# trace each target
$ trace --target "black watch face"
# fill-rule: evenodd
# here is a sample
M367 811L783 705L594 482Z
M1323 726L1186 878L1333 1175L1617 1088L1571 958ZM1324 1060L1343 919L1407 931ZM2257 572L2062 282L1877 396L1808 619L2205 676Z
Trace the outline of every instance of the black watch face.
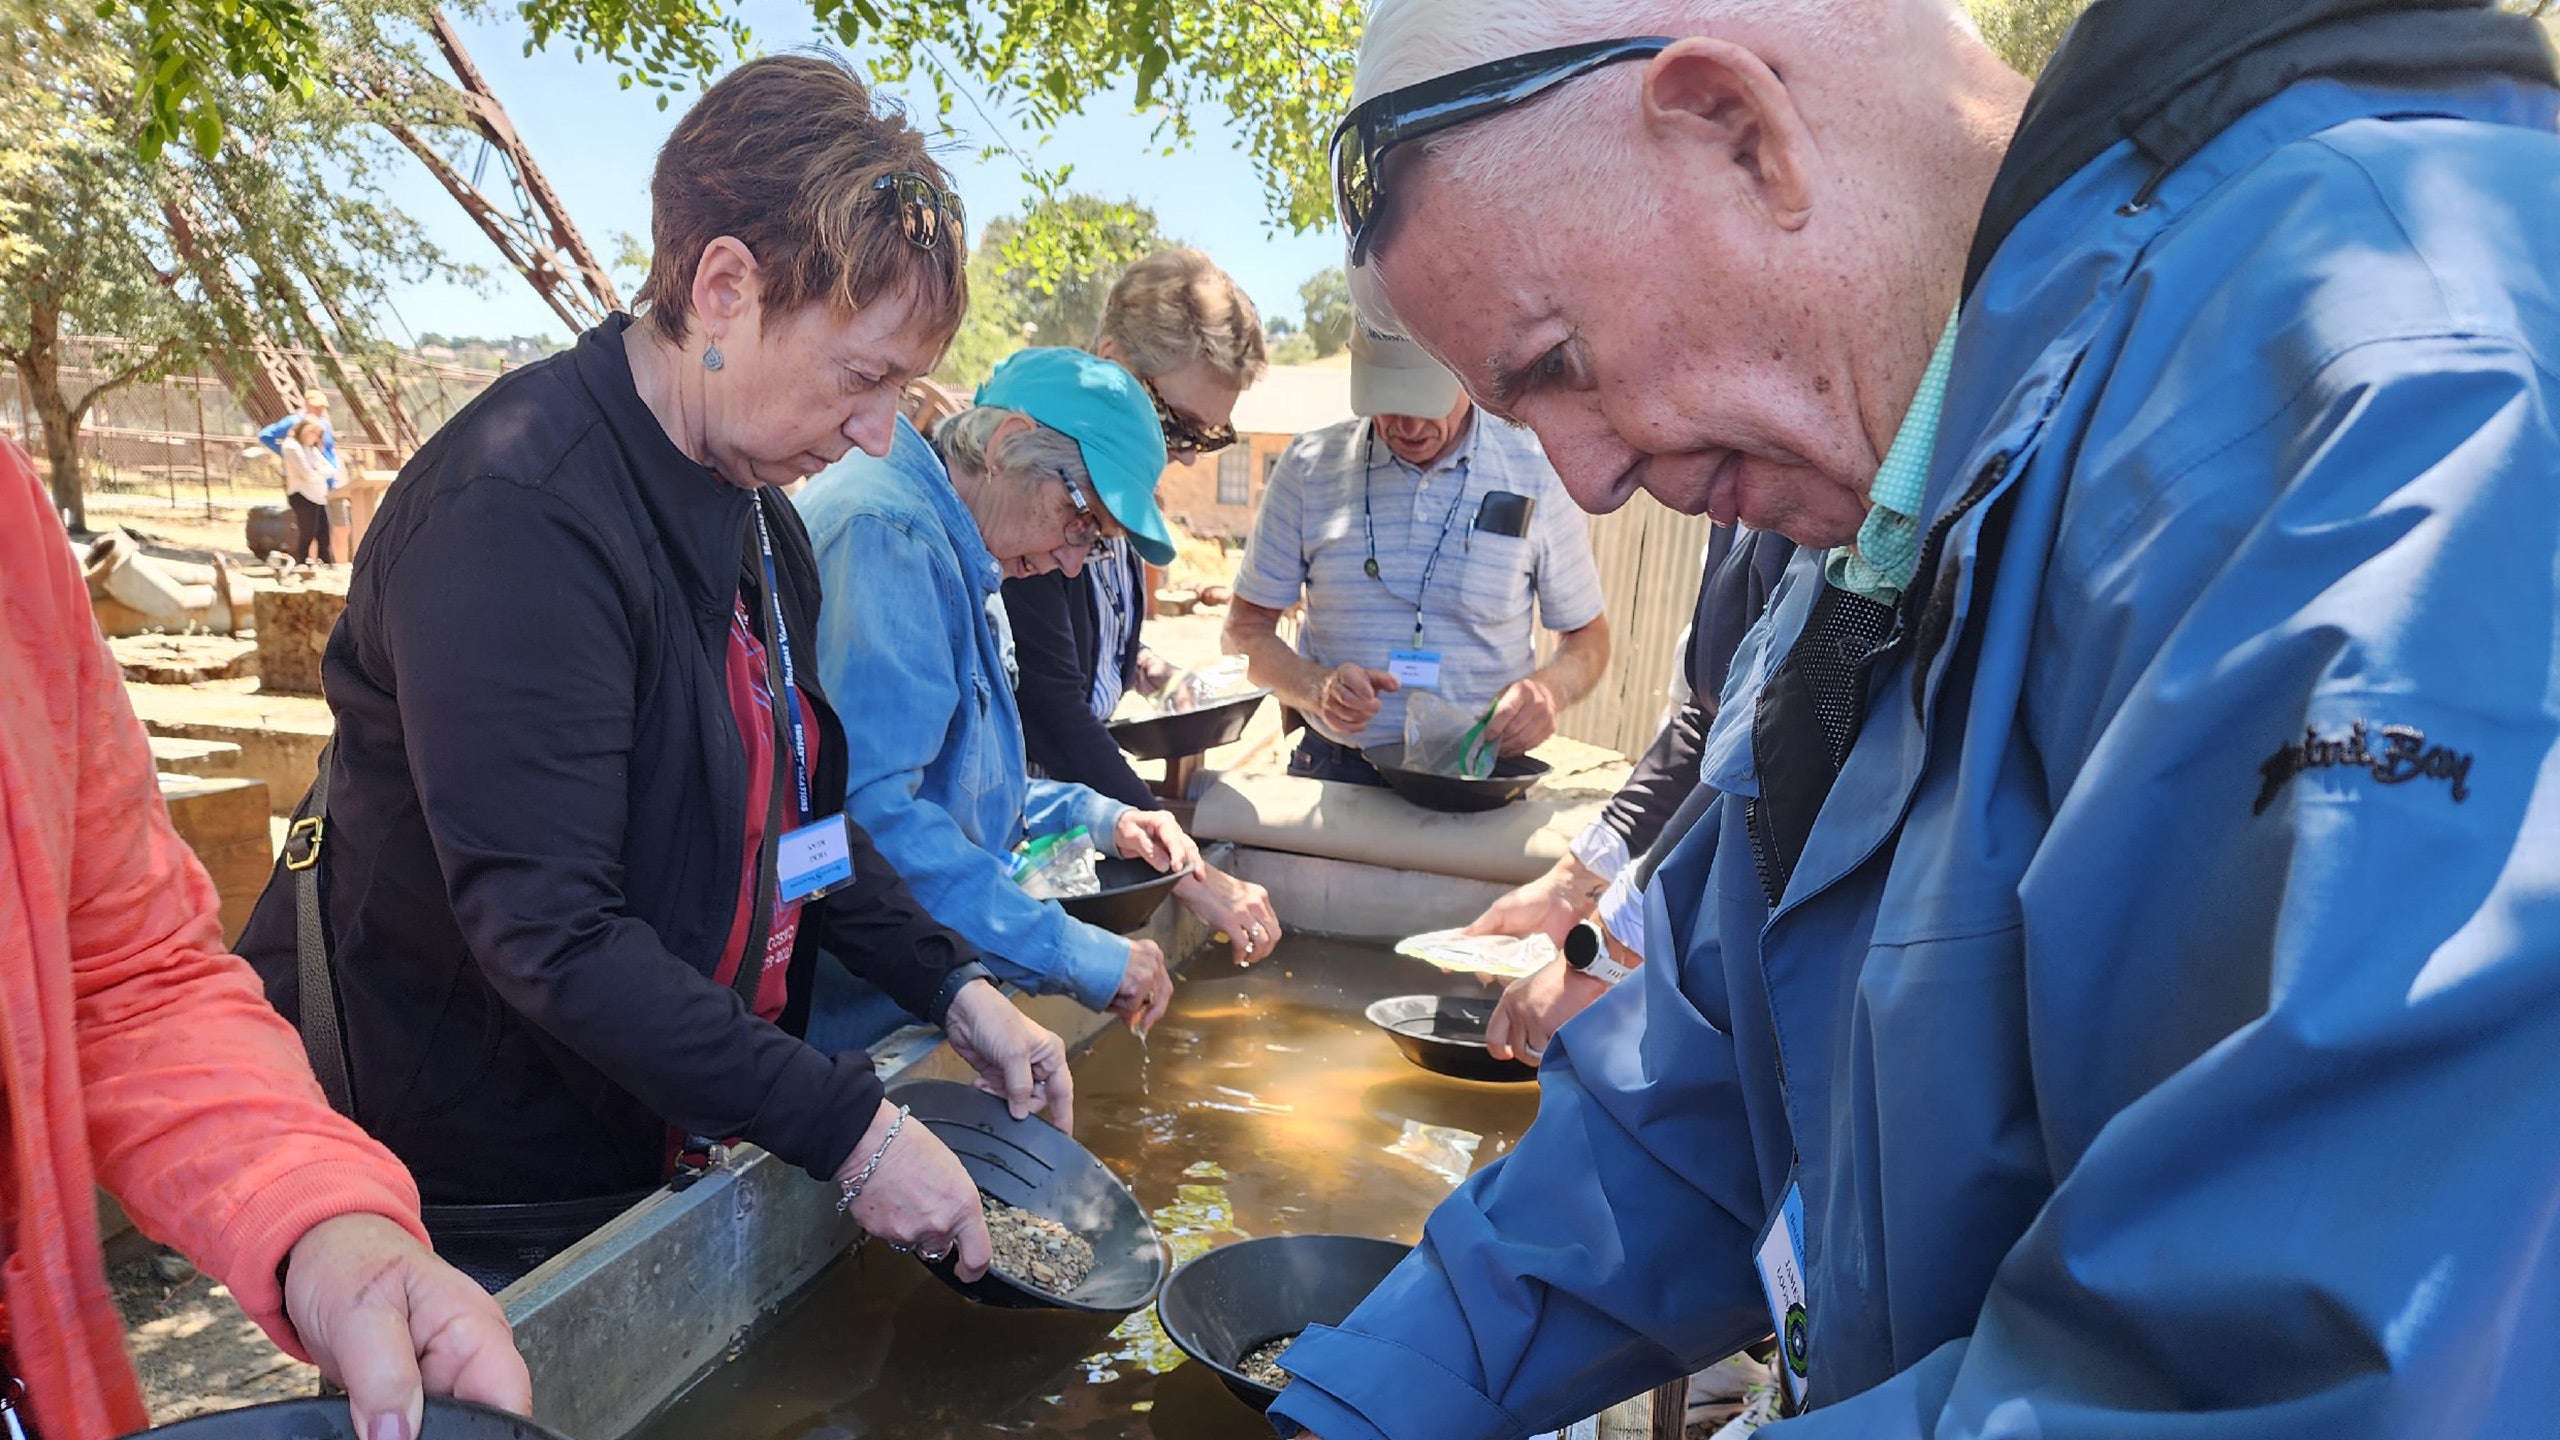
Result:
M1592 922L1584 921L1568 931L1561 950L1568 964L1576 970L1588 970L1598 957L1601 947L1601 937Z

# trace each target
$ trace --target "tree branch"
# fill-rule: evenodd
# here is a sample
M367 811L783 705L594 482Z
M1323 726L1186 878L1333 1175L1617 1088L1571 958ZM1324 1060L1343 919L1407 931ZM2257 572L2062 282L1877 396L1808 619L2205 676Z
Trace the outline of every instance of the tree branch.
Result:
M101 395L130 382L167 358L177 348L178 340L171 339L164 341L145 357L109 375L82 395L71 408L73 415L83 415Z

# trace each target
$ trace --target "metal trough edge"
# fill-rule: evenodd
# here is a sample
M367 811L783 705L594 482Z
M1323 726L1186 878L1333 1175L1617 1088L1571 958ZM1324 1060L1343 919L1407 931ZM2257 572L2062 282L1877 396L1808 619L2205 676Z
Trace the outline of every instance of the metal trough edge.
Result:
M833 1190L758 1148L742 1145L725 1167L680 1191L660 1191L501 1292L500 1299L534 1378L536 1420L573 1440L623 1440L713 1369L739 1355L756 1330L787 1308L833 1260L862 1239L858 1225L835 1213ZM874 1050L879 1072L892 1084L911 1078L969 1079L971 1073L930 1027L898 1031ZM1024 1010L1080 1051L1116 1022L1061 997L1017 997ZM1211 941L1208 929L1170 902L1142 933L1181 965ZM1203 846L1212 863L1231 868L1235 846Z

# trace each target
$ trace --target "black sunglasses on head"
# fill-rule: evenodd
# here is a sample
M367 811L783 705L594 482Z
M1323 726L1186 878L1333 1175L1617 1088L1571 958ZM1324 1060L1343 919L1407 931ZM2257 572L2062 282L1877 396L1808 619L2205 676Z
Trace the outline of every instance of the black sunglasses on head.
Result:
M1393 147L1513 108L1563 83L1614 63L1655 56L1676 42L1672 36L1639 36L1583 43L1499 59L1377 95L1354 108L1335 130L1329 146L1339 215L1350 237L1353 267L1365 264L1384 205L1384 160Z
M1187 450L1204 454L1221 450L1235 443L1239 435L1232 425L1198 425L1172 408L1151 379L1140 375L1141 383L1154 405L1165 440L1170 450Z
M900 172L875 179L871 188L876 193L892 193L898 205L903 235L916 248L930 251L940 246L946 227L956 240L965 229L964 215L959 197L916 172Z

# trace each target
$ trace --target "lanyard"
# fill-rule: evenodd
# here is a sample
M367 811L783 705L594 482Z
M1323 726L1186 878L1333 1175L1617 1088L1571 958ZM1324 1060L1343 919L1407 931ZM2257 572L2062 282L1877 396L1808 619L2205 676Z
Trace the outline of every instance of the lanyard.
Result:
M1424 637L1423 601L1455 519L1464 501L1467 489L1466 477L1451 466L1456 490L1422 570L1413 603L1415 610L1412 646L1419 650ZM1363 485L1363 520L1367 554L1363 567L1364 573L1386 588L1375 540L1371 490L1376 464L1377 437L1373 421L1364 458Z
M772 700L778 715L787 715L787 729L792 751L790 770L797 788L797 821L806 824L812 812L805 722L797 696L796 670L788 638L787 623L780 600L776 565L760 491L753 497L767 607L771 621L771 642L768 648L768 667L773 669L778 655L779 690Z

